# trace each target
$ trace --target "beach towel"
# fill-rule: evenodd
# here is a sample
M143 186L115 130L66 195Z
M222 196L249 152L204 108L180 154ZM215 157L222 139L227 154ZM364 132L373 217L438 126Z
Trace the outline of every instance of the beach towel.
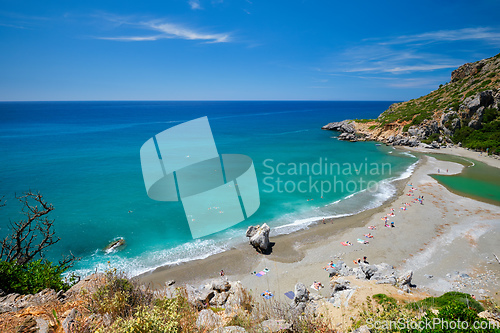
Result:
M357 241L359 243L364 244L368 244L368 242L358 238Z
M349 244L345 242L341 242L342 245L345 246L349 246L353 244Z
M321 290L320 289L320 287L316 287L314 284L314 282L311 286L311 288L317 291Z
M295 295L294 296L294 292L292 291L287 291L289 292L285 292L284 295L290 299L293 300Z
M274 296L274 295L267 290L261 294L265 299L269 299Z
M265 271L261 271L255 275L258 277L260 277L266 274L266 272Z

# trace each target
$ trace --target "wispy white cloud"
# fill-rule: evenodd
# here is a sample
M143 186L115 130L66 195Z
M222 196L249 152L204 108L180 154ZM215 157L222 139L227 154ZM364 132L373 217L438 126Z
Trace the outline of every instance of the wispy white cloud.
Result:
M145 35L102 37L97 37L98 39L120 41L127 41L131 42L140 41L154 41L164 39L178 39L203 41L206 43L222 43L231 41L231 37L229 33L206 33L187 28L179 24L169 23L163 21L157 20L134 22L126 19L113 17L112 21L120 25L126 25L148 30L154 31L156 34Z
M426 88L430 89L435 88L441 83L445 82L449 78L445 75L440 75L428 77L416 77L406 78L399 76L390 76L386 75L382 76L378 75L372 75L368 73L368 75L362 75L338 73L329 73L330 76L350 78L358 79L362 79L366 81L371 81L376 82L377 85L383 85L388 87L399 88Z
M466 52L449 52L455 48L459 50L468 48L463 47L464 43L478 47L482 46L490 49L496 45L500 45L500 31L487 27L478 27L459 29L434 31L381 38L364 39L356 46L348 48L341 52L334 55L330 60L332 66L321 69L325 72L335 73L391 74L400 76L405 74L418 73L424 74L446 69L454 69L466 62L469 57ZM448 47L436 46L435 43L446 43Z
M334 65L331 69L327 70L331 72L358 73L379 73L406 74L416 72L428 72L441 69L454 68L462 64L463 60L458 60L444 55L433 53L425 52L412 48L396 48L385 45L375 45L367 44L346 50L333 58Z
M12 24L0 23L0 26L9 27L9 28L24 29L28 29L25 27L20 25Z
M443 30L424 33L419 34L399 36L391 40L380 43L383 44L405 44L419 42L445 42L464 41L479 40L496 44L500 43L500 32L487 27L478 27L476 28L468 28L452 30Z
M204 40L215 43L228 42L230 38L229 34L225 33L221 34L205 34L201 33L185 28L181 26L169 23L158 23L160 24L153 23L145 24L153 29L154 29L164 33L166 36L173 37L190 40Z
M0 11L0 22L1 20L0 26L18 29L31 29L50 20L48 17L34 16L25 15L12 12L8 12Z
M191 8L191 9L195 10L199 10L202 9L201 5L199 0L189 0L188 2Z
M414 78L396 79L388 83L388 86L396 88L433 88L437 87L437 85L446 81L446 78L439 77L437 78Z
M388 64L381 64L377 66L362 68L357 68L347 69L346 72L383 72L397 74L397 73L424 72L432 71L440 69L455 68L461 64L454 64L450 63L448 64L434 64L412 65L402 65L400 66Z

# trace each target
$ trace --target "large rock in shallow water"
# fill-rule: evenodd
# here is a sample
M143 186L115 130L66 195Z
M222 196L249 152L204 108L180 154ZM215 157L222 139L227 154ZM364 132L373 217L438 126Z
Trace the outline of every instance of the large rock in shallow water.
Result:
M269 237L270 227L265 223L261 226L250 226L247 231L246 235L250 238L250 244L255 247L258 251L263 252L267 252L269 245Z

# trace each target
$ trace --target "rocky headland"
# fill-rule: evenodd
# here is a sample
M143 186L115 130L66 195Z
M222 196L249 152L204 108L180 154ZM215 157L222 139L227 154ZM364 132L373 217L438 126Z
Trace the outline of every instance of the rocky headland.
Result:
M397 146L422 146L426 148L438 148L442 146L455 145L468 147L481 150L489 149L496 154L500 152L498 136L500 129L500 54L491 58L472 63L467 63L452 72L450 82L442 85L436 90L425 96L405 102L393 104L376 119L352 120L347 120L326 124L322 129L342 132L337 139L351 141L376 141Z

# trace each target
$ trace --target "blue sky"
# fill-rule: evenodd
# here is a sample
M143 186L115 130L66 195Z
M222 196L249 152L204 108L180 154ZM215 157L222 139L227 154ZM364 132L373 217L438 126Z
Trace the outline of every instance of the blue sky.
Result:
M43 100L406 100L424 95L449 79L452 70L464 63L492 56L500 52L500 0L385 1L291 0L287 1L229 0L96 1L38 1L0 0L0 100L38 101Z

